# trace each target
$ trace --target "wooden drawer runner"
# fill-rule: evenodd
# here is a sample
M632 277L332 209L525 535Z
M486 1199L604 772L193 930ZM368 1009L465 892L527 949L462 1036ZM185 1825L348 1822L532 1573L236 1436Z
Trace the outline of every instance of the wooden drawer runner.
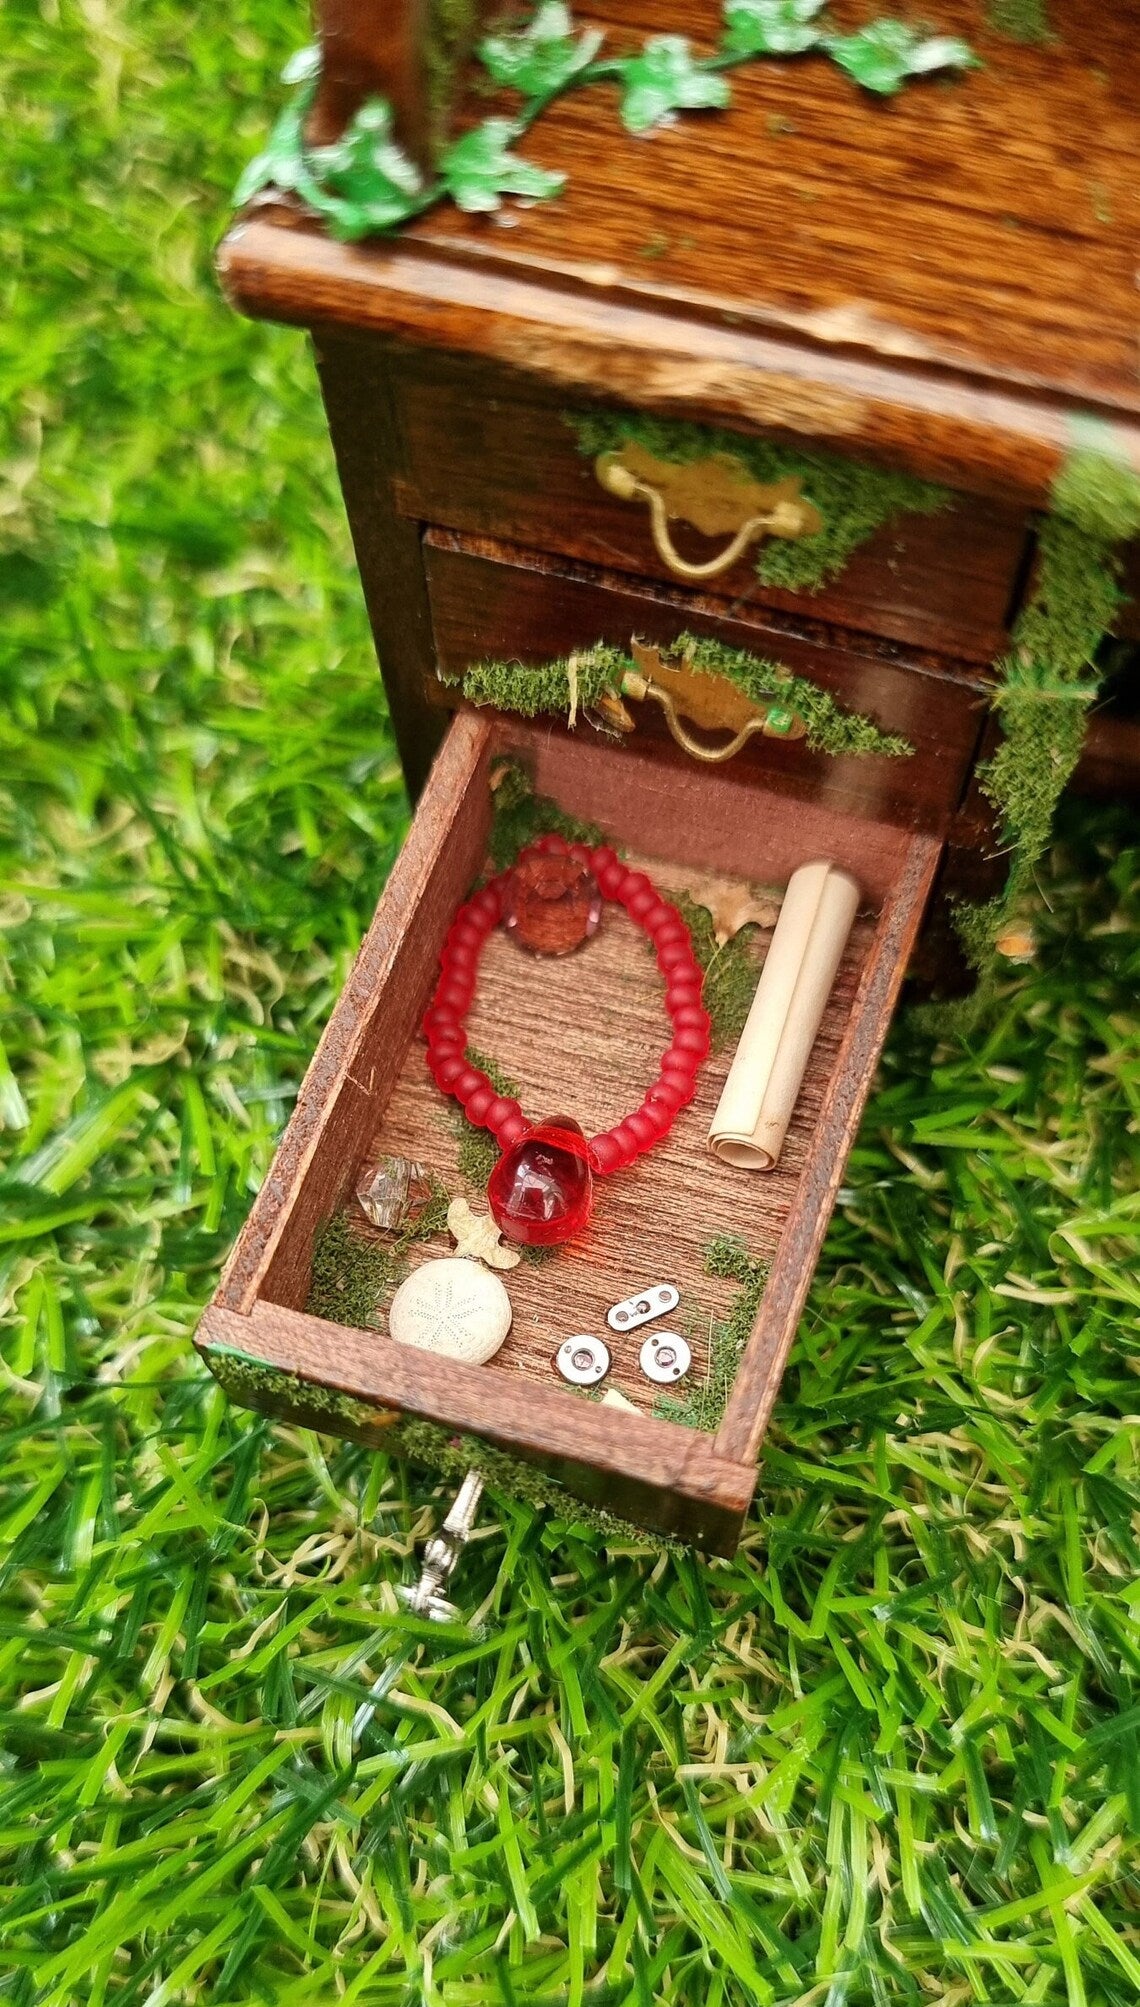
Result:
M769 622L761 610L673 592L489 543L432 530L424 540L436 659L441 673L455 676L484 659L541 664L601 640L628 649L632 637L667 645L688 629L780 663L828 690L848 709L868 716L887 733L901 736L915 748L910 757L834 756L810 751L804 743L755 738L731 764L734 772L807 800L822 798L860 813L941 830L961 798L987 712L987 693L967 677L939 674L873 650L805 639ZM637 739L656 744L671 760L676 749L653 706L638 707Z
M391 364L390 379L400 465L393 484L397 508L415 520L478 535L485 535L675 585L679 582L656 552L643 504L621 502L604 491L558 404L520 393L519 379L434 357L399 357ZM818 592L787 593L762 585L755 572L755 551L744 555L714 588L725 598L811 617L985 666L1001 652L1026 543L1025 517L993 503L962 497L936 514L901 516L877 530L851 557L842 575ZM678 524L675 540L684 557L703 562L725 543Z
M463 710L452 723L351 976L317 1050L277 1156L198 1333L198 1344L221 1379L244 1401L400 1453L400 1425L415 1419L482 1440L543 1467L572 1494L715 1551L732 1552L754 1489L759 1448L939 853L934 838L853 818L825 804L771 806L761 786L702 768L671 775L655 757ZM383 1333L329 1322L306 1312L315 1232L352 1195L362 1167L395 1149L424 1160L453 1192L459 1189L456 1112L429 1082L419 1027L447 926L483 862L490 824L492 765L506 751L527 761L539 788L649 862L664 890L684 887L700 869L778 885L807 857L826 855L854 870L866 894L817 1041L779 1168L755 1175L715 1163L703 1142L730 1055L713 1056L704 1070L698 1099L661 1147L601 1186L589 1233L551 1259L511 1271L514 1324L503 1350L485 1367L457 1367L395 1344ZM471 1037L515 1077L524 1107L536 1116L569 1101L589 1129L610 1123L643 1093L665 1038L656 966L625 916L611 907L595 944L576 962L536 964L498 934L486 949ZM556 1377L550 1361L559 1341L575 1331L603 1330L607 1305L650 1279L676 1282L693 1337L693 1381L706 1370L709 1319L725 1315L734 1285L704 1275L707 1241L729 1231L772 1266L732 1396L715 1435L651 1415L656 1390L638 1375L636 1351L616 1340L610 1380L639 1410L619 1413L578 1397ZM413 1261L446 1251L447 1239L413 1248Z

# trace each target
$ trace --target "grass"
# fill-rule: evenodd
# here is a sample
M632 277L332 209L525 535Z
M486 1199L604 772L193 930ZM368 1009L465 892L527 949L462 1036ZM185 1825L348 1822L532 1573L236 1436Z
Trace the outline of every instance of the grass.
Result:
M502 1497L489 1500L457 1586L473 1626L431 1635L395 1599L441 1498L428 1474L229 1408L188 1349L195 1317L259 1179L406 821L310 368L301 338L230 317L209 275L227 187L262 130L270 77L304 30L299 10L258 3L224 19L167 4L15 6L6 24L8 169L3 184L5 499L2 530L5 1147L0 1273L7 1322L0 1506L0 1998L28 2007L429 2002L447 2007L971 2003L1130 2007L1139 1994L1140 1656L1135 1579L1140 903L1136 839L1110 816L1076 822L1042 867L1039 965L1008 983L987 1034L934 1052L903 1024L893 1037L781 1394L749 1536L731 1565L598 1540Z

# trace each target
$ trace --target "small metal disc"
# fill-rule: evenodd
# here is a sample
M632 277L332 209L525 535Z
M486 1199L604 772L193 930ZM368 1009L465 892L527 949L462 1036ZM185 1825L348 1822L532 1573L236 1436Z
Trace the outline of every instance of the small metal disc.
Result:
M571 1384L586 1386L593 1385L600 1381L608 1371L611 1363L609 1351L603 1341L593 1335L578 1335L565 1340L555 1356L555 1365L561 1376Z
M691 1351L687 1340L679 1334L667 1331L651 1333L645 1340L640 1351L640 1366L643 1374L656 1384L670 1384L683 1376L689 1369L691 1362Z

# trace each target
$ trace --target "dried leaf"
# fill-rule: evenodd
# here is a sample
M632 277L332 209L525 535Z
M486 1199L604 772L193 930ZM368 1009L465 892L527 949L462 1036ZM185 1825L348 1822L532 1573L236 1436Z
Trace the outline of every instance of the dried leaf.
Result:
M717 945L722 946L748 925L757 925L766 929L774 928L779 915L781 900L772 893L756 892L737 881L710 879L701 881L691 888L690 895L694 903L703 907L711 914Z

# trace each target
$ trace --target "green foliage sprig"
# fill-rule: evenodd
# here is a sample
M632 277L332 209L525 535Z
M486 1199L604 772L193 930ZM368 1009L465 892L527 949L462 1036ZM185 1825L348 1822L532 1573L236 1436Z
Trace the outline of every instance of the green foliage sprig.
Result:
M604 30L576 28L565 0L539 0L524 28L485 36L475 53L492 84L516 91L524 102L516 117L489 117L440 150L431 176L425 176L395 140L391 106L376 96L361 105L339 140L328 146L308 146L304 131L319 80L320 52L315 46L299 51L282 74L296 92L282 112L263 151L250 162L234 193L239 206L270 189L295 195L325 220L331 234L345 241L389 233L447 198L469 213L496 210L506 194L534 202L561 191L566 178L522 158L512 148L557 98L583 84L611 83L620 90L620 118L627 132L641 136L673 121L679 111L726 109L732 96L726 72L761 58L823 54L871 93L890 96L912 77L972 67L976 61L966 43L955 37L930 36L897 19L880 19L847 36L830 31L822 0L725 0L721 44L711 56L697 56L684 35L651 35L639 50L619 58L599 59Z

